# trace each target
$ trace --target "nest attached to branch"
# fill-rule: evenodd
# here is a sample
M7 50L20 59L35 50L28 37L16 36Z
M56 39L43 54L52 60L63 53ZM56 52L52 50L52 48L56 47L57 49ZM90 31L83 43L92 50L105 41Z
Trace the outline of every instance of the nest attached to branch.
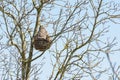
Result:
M34 45L35 49L40 51L44 51L50 48L51 40L46 30L43 26L41 26L37 34L35 35L34 40Z

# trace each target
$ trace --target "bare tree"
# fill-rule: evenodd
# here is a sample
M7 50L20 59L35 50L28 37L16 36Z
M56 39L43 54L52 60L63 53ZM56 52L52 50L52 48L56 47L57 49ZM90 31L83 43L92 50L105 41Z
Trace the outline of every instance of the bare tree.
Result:
M0 17L0 22L1 34L6 35L0 42L4 42L7 47L4 50L3 54L7 53L11 56L2 55L1 61L0 61L3 65L1 70L2 76L1 80L7 79L12 80L16 79L17 80L40 80L39 76L45 70L41 68L44 66L44 54L51 54L51 58L48 59L52 62L48 65L51 71L49 76L48 74L46 80L80 80L84 79L95 80L102 80L104 74L110 80L120 80L119 73L119 66L117 66L117 70L113 65L109 54L120 50L113 47L117 45L115 38L113 40L105 39L104 34L108 32L110 26L112 26L108 24L112 23L116 24L120 24L119 20L120 14L120 6L114 1L94 0L59 0L17 0L19 1L13 0L4 0L0 2L0 12L1 10ZM38 34L40 26L44 27L48 33L49 37L52 39L50 43L49 48L41 51L40 49L36 50L34 44L34 37ZM109 64L106 69L101 68L105 59L107 59ZM113 74L106 74L110 71ZM35 61L40 64L35 64ZM52 65L52 67L49 66ZM44 44L46 43L41 43Z

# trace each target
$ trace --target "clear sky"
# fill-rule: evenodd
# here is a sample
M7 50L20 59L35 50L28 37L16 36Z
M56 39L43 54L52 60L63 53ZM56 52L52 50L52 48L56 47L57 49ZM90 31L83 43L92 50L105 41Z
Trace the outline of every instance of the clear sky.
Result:
M45 63L44 67L42 68L43 70L41 75L39 76L43 76L41 78L41 80L47 80L49 76L51 73L50 74L51 70L51 67L52 69L51 64L51 60L50 59L52 55L51 54L47 54L50 52L46 52L46 54L45 54L40 58L33 62L33 64L38 63L40 62L38 61L41 61L44 57L43 63ZM112 40L115 36L116 38L116 40L118 43L116 47L116 48L120 48L120 24L116 24L110 23L109 26L110 24L109 30L108 34L107 32L104 38L107 38L105 39L110 38ZM110 57L113 63L113 64L117 64L117 66L120 65L120 51L113 54L110 54ZM103 67L108 66L108 64L107 60L106 60L103 65ZM116 1L117 3L120 2L120 0L110 0L112 1ZM72 4L72 2L75 0L70 0ZM103 78L103 80L108 80L104 78ZM56 11L56 9L54 13L58 12ZM63 4L62 2L61 4Z
M110 28L109 27L109 31L110 32L106 33L106 38L111 38L112 40L115 36L116 38L116 40L118 43L116 47L116 48L120 48L120 25L118 25L112 24ZM46 53L45 55L44 55L46 59L45 58L45 63L46 63L44 67L43 66L44 72L43 70L43 75L42 76L44 77L41 77L41 80L44 80L42 79L47 80L49 76L47 75L51 74L48 72L51 72L51 63L50 65L51 62L49 58L51 57L51 54ZM116 63L116 66L120 66L120 51L113 54L110 54L111 62L112 60L114 66ZM109 64L107 60L104 60L104 62L102 66L100 66L105 68L109 66ZM101 80L108 80L107 77L108 76L103 76L103 79ZM83 80L87 80L89 79L85 79ZM102 55L106 56L103 54L102 54Z
M116 38L117 46L114 48L120 48L120 24L117 24L109 23L110 27L109 28L109 32L107 33L106 34L104 38L107 39L108 38L112 40L115 36ZM116 64L116 66L120 65L120 56L119 52L117 52L113 54L110 54L110 58L113 63L113 65ZM46 66L43 68L47 69L43 72L47 72L48 71L49 72L50 68L49 70L50 66L51 65L47 65L51 62L50 61L48 57L52 56L50 54L46 54L46 58L48 58L47 61ZM104 63L101 67L107 67L109 64L107 60L107 58ZM43 75L43 79L49 78L45 76L49 74L50 73L46 73L46 75ZM102 80L108 80L106 76L104 76ZM120 0L113 0L111 1L116 1L116 3L120 2ZM86 80L88 80L87 78ZM103 55L104 55L104 54L103 53ZM48 68L48 66L49 66L49 67ZM85 80L85 79L84 78L84 80Z
M116 37L117 46L115 48L120 48L120 24L113 24L113 23L109 23L110 26L109 28L109 32L107 33L106 34L105 37L104 37L106 40L108 38L112 40L114 37ZM119 66L120 65L120 51L113 54L110 54L110 58L113 63L114 66L116 64L116 66ZM104 63L101 67L107 67L110 64L108 63L107 58ZM102 80L107 80L107 77L105 75ZM116 3L120 2L120 0L113 0L113 1L116 1ZM48 65L47 64L45 68L49 69ZM50 54L48 54L49 56L46 57L50 57ZM48 73L46 73L46 76ZM50 61L48 60L48 62ZM45 79L45 77L43 79ZM86 80L88 80L87 78ZM47 55L47 54L46 54Z
M115 24L117 25L112 24L109 30L111 30L105 35L108 37L112 38L116 37L116 40L118 44L117 44L116 48L120 48L120 24ZM111 60L114 61L114 62L119 64L120 66L120 52L119 52L117 53L116 53L111 56Z

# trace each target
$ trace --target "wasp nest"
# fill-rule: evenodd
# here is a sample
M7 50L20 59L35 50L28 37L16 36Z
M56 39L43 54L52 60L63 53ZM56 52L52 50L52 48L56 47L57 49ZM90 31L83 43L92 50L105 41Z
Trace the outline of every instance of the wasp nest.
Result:
M44 51L48 49L49 49L51 42L51 40L46 30L42 25L40 28L40 29L36 35L35 34L34 41L34 46L36 50Z

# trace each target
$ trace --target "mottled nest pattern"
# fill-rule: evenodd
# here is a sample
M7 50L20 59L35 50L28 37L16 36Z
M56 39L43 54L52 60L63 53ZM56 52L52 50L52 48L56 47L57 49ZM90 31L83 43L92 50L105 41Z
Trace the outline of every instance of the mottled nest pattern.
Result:
M34 45L35 49L40 51L44 51L50 48L51 40L45 28L43 27L42 26L34 38Z

